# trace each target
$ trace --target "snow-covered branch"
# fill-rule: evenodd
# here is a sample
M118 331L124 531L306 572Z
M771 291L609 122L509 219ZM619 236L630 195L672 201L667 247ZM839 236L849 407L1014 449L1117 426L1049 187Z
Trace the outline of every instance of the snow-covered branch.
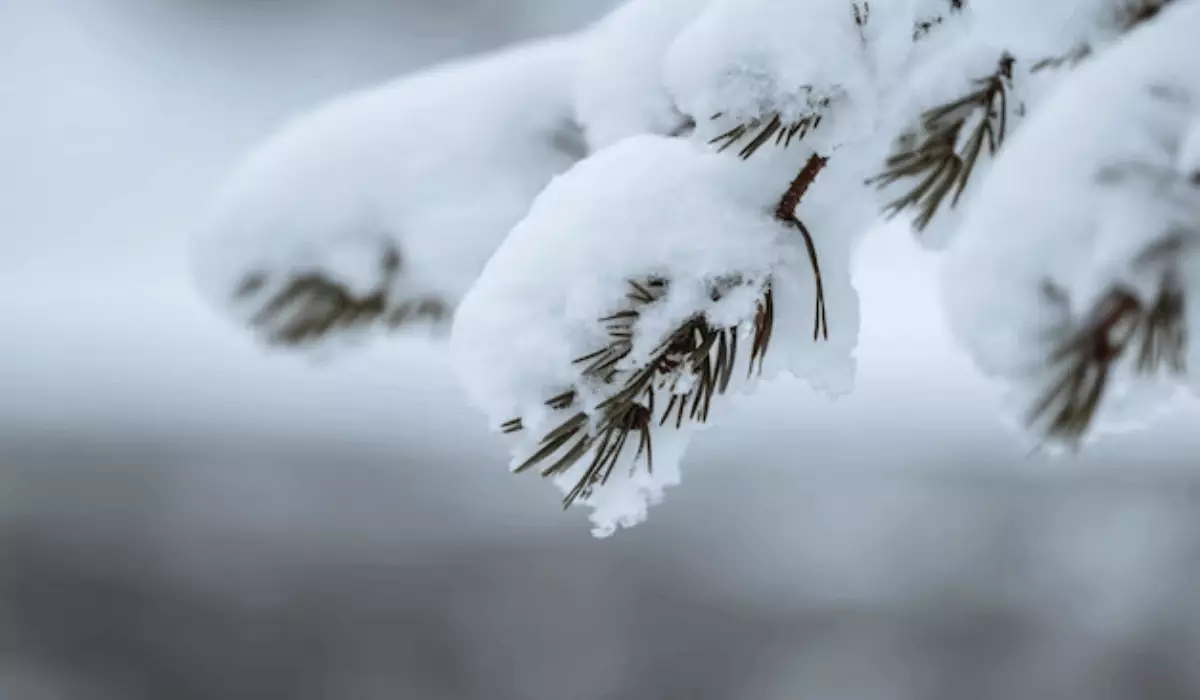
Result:
M513 442L513 469L539 472L559 484L567 504L589 505L598 534L638 522L678 475L690 433L719 415L724 397L786 370L830 396L852 388L860 312L849 270L855 245L880 216L905 217L922 243L948 249L946 298L952 325L981 370L1006 382L1035 438L1074 444L1149 379L1186 377L1200 219L1199 0L632 0L579 34L444 67L344 100L299 121L249 159L206 225L202 258L208 292L274 342L294 345L340 336L352 328L454 319L450 347L468 395Z
M1150 417L1189 366L1188 328L1194 328L1196 245L1200 240L1200 158L1195 145L1200 122L1200 56L1194 40L1200 30L1200 4L1183 2L1160 21L1152 22L1082 64L1040 108L998 160L963 228L962 240L951 250L945 284L951 323L983 370L1008 382L1022 422L1034 430L1034 438L1073 447L1100 427L1124 425Z
M309 346L349 338L374 330L422 327L447 330L453 310L487 260L547 182L586 154L569 95L579 57L577 42L565 37L458 62L341 98L291 122L246 158L228 182L198 234L197 265L202 289L221 309L254 328L266 342L287 346Z

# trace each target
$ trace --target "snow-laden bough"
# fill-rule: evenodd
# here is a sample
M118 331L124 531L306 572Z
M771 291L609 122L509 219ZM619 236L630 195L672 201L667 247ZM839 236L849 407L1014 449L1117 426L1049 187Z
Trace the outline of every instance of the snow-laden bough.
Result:
M685 140L648 135L626 139L592 156L550 184L491 260L459 308L451 341L452 355L468 393L500 429L515 436L513 469L534 470L554 479L565 494L565 504L589 505L598 536L641 521L665 488L679 481L679 461L692 431L705 422L722 395L751 386L766 367L778 313L809 313L808 344L829 340L832 299L824 294L831 274L848 276L846 265L827 273L816 256L820 241L779 217L780 203L764 198L761 185L709 150ZM815 154L797 179L793 206L819 176L825 161ZM838 291L848 288L848 280L837 280Z
M630 136L645 134L678 135L688 132L693 126L690 119L680 112L667 88L664 64L665 57L676 36L709 4L710 0L629 0L591 27L584 35L579 72L574 84L574 106L576 118L583 127L590 149L597 150Z
M918 14L934 20L918 20L913 34L916 56L897 99L887 102L886 128L895 133L892 151L877 175L868 181L882 192L885 216L906 218L922 243L935 249L947 246L961 225L962 218L1008 137L1015 133L1023 120L1081 61L1112 44L1124 33L1156 15L1169 0L947 0L940 12Z
M1006 381L1035 437L1073 445L1097 422L1111 426L1153 374L1170 391L1190 366L1200 148L1195 75L1198 0L632 0L578 35L443 68L339 102L286 130L243 166L209 222L202 257L208 293L276 343L305 344L357 329L432 319L442 328L455 306L451 353L469 396L513 442L513 470L539 472L559 484L566 503L589 506L597 535L636 523L679 477L679 465L692 432L715 417L725 397L785 370L832 397L851 389L859 327L858 300L849 272L856 243L879 216L904 218L924 245L949 248L947 303L952 325L984 372Z
M1195 363L1188 332L1200 322L1193 299L1200 282L1200 155L1196 147L1200 122L1200 56L1200 3L1190 2L1168 10L1112 48L1085 63L1046 101L1001 156L966 219L961 237L950 252L944 284L951 325L983 371L1006 382L1019 421L1039 443L1070 447L1105 430L1123 428L1152 416Z
M446 65L342 98L294 120L248 156L229 179L200 228L195 262L201 290L215 305L273 345L306 347L358 336L369 330L446 329L456 304L501 241L545 184L586 152L571 113L571 93L578 51L574 41L558 39Z

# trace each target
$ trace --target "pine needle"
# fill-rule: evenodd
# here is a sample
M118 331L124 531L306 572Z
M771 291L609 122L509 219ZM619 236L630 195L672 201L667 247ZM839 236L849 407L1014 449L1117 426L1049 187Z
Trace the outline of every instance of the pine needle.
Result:
M853 16L856 26L863 30L870 22L870 3L864 0L863 2L855 2L852 7Z
M1186 322L1184 293L1173 275L1166 275L1154 303L1146 307L1133 292L1120 288L1112 290L1099 302L1085 321L1065 336L1049 356L1047 366L1056 377L1028 411L1027 426L1040 428L1045 437L1076 446L1087 433L1101 404L1116 365L1137 345L1132 369L1140 375L1149 376L1164 370L1176 376L1186 373Z
M913 24L912 40L915 42L922 40L944 23L945 19L941 14L926 20L919 20ZM949 0L948 4L947 13L954 14L960 12L963 8L963 0Z
M961 98L927 110L921 117L921 136L901 141L886 161L884 172L868 180L867 184L882 189L904 179L916 182L909 191L884 207L885 216L891 218L904 211L915 210L914 226L919 231L925 230L948 199L951 208L957 205L985 149L989 156L994 156L1006 138L1009 109L1008 94L1011 89L1014 59L1007 54L1001 58L996 73L975 82L975 90Z
M717 146L717 152L723 152L737 144L746 141L738 153L739 158L748 159L773 140L775 147L787 148L794 142L802 140L822 124L823 116L820 110L828 106L829 102L828 97L812 101L812 112L798 119L791 121L785 121L781 113L775 112L737 124L728 130L710 140L708 144ZM713 120L721 118L724 114L718 113L712 116ZM804 88L811 93L811 87Z
M747 368L749 376L762 372L775 326L775 299L770 280L760 283L754 317L750 322L729 327L714 326L702 312L692 315L674 329L638 368L624 367L633 350L635 329L644 312L668 295L670 283L667 279L654 277L629 281L623 308L598 319L609 342L574 360L582 379L616 390L591 412L581 409L577 392L569 389L544 402L546 407L565 416L538 443L536 451L513 469L517 474L537 468L543 477L560 476L591 455L582 474L563 500L566 508L605 484L629 447L632 432L638 435L632 469L644 460L647 470L653 470L652 429L672 423L680 430L686 422L707 423L714 398L727 392L739 359L739 334L748 329L751 339ZM812 264L816 289L813 342L829 338L823 282L815 243L806 225L797 216L797 207L829 160L814 153L781 196L775 212L776 220L801 232ZM751 282L735 275L711 282L708 295L715 302ZM521 418L514 418L499 426L504 433L516 433L527 429ZM665 404L659 398L664 393L669 397Z
M619 363L631 353L634 327L647 308L666 296L669 283L660 279L630 281L626 308L602 319L609 338L608 344L576 360L581 376L618 389L590 415L578 407L578 394L571 389L547 401L545 406L568 415L539 441L537 450L513 470L519 473L536 468L547 478L565 473L590 454L591 458L581 477L564 499L565 508L607 482L623 454L634 448L634 466L643 461L648 469L653 470L652 427L673 421L678 429L686 421L706 423L714 397L726 393L739 357L737 339L742 327L716 327L701 313L688 318L662 342L640 368L618 369ZM751 371L760 371L774 325L773 296L769 283L763 285L752 331ZM712 285L717 300L746 282L735 278ZM520 418L501 424L503 432L516 433L526 429ZM659 395L665 392L671 397L659 413ZM635 444L629 440L631 433L639 434Z
M1037 73L1047 70L1056 70L1064 67L1073 68L1093 54L1093 49L1090 44L1084 42L1077 45L1063 54L1046 58L1039 61L1031 67L1031 73Z
M398 249L387 247L380 256L380 282L371 293L363 295L355 293L342 283L320 273L310 273L293 276L263 301L249 321L270 346L304 346L320 341L335 332L366 327L372 323L381 322L393 329L423 321L439 322L449 317L451 308L444 300L434 297L421 297L396 301L388 297L390 290L401 269L401 258ZM265 272L255 271L245 276L233 295L235 301L246 302L262 294L268 288L269 278Z

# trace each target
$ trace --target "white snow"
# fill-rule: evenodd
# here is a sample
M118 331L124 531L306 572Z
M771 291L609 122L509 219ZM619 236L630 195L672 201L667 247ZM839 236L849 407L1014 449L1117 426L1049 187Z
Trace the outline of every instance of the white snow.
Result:
M775 327L763 377L791 374L826 396L841 396L853 387L860 330L858 294L849 274L859 241L884 204L916 187L931 171L918 172L878 192L864 184L883 169L888 152L930 135L917 128L927 110L958 101L1008 65L1003 102L1005 139L996 171L986 145L961 193L946 198L919 240L930 247L953 245L947 281L951 322L981 370L1008 383L1010 402L1027 404L1047 378L1038 368L1050 349L1049 332L1077 321L1119 282L1151 304L1168 269L1142 262L1149 248L1177 238L1192 245L1199 206L1191 179L1200 166L1195 97L1145 100L1149 92L1195 87L1178 56L1160 48L1154 61L1133 53L1138 70L1127 70L1104 50L1128 27L1135 0L975 0L954 12L950 0L901 0L875 3L847 0L631 0L582 34L449 65L341 100L295 122L251 157L231 182L202 235L201 273L208 295L242 319L296 277L318 272L362 297L381 293L389 306L434 297L457 309L450 351L467 394L496 427L518 421L511 465L521 471L565 418L582 415L588 436L604 432L612 396L689 318L740 329L743 356L767 280L775 303ZM651 419L654 466L630 443L604 487L581 494L599 536L638 523L678 476L694 424L661 426ZM615 341L600 319L630 310L631 282L669 281L654 302L642 302L614 382L586 372L579 361ZM820 127L785 149L769 143L748 159L714 152L709 140L742 123L754 131L773 118L789 124L820 116ZM817 160L825 164L796 207L794 222L781 222L774 211L791 178ZM551 477L570 499L598 448L590 443L581 459ZM954 152L964 157L973 127L989 117L980 107L962 111ZM667 398L694 389L696 380L684 372L655 379L654 389ZM818 288L804 233L819 261L828 328L814 327ZM256 271L267 275L250 304L234 305L235 292ZM1118 397L1134 395L1118 383L1109 393L1105 422L1114 425ZM1075 60L1035 71L1039 60L1090 56L1076 73ZM1045 281L1070 298L1066 307L1047 302ZM1040 125L1033 135L1021 137L1026 110ZM1190 269L1178 269L1188 290L1200 286ZM757 384L739 373L731 388L741 391ZM398 274L380 263L395 250ZM545 463L573 452L560 445ZM966 213L967 241L955 242ZM1112 109L1110 90L1127 96ZM565 394L568 408L546 403Z
M578 135L572 134L569 91L577 54L572 40L545 40L494 54L455 62L345 97L292 121L247 158L230 179L198 234L196 273L207 298L243 321L290 280L306 273L320 273L362 296L382 289L390 305L434 297L454 306L495 248L548 180L583 155ZM249 303L232 299L248 275L267 274L267 282ZM389 247L399 254L399 274L389 281L383 260Z
M1177 166L1179 172L1186 178L1196 184L1200 184L1200 117L1196 117L1187 129L1181 146Z
M857 298L849 284L849 258L833 244L822 266L831 300L829 315L843 340L825 345L812 339L813 278L800 233L774 220L773 203L779 196L730 163L739 162L679 139L644 136L628 138L590 157L551 184L497 252L459 308L450 345L464 388L495 425L519 417L525 426L514 452L514 467L535 452L543 436L571 414L547 409L544 402L570 388L579 394L578 409L591 414L620 387L582 378L577 360L609 344L601 319L624 309L631 281L662 278L671 283L664 297L648 307L635 326L632 349L622 367L639 367L683 321L702 312L716 325L747 324L754 316L761 283L772 278L777 284L776 313L785 328L791 319L803 319L802 350L788 332L778 331L784 365L792 351L815 385L832 386L838 383L826 377L834 357L821 364L805 357L805 352L847 353L857 335ZM678 466L691 426L661 428L653 421L653 472L634 467L630 445L609 484L581 502L591 506L597 535L644 519L646 506L660 499L663 488L678 481ZM750 289L712 300L709 295L714 282L738 274ZM747 374L750 339L743 337L734 378L739 384ZM583 462L556 480L569 493L586 466ZM846 232L816 228L819 247ZM835 366L831 372L842 377L851 372Z
M961 236L953 246L943 284L951 325L982 371L1005 382L1015 404L1026 409L1050 379L1042 364L1053 347L1052 330L1089 314L1102 294L1118 286L1136 293L1143 304L1152 304L1165 268L1137 263L1146 251L1182 230L1194 240L1200 218L1200 190L1188 184L1176 165L1200 96L1200 76L1193 69L1200 57L1194 38L1200 34L1200 3L1182 3L1076 71L1041 107L1003 153L967 216ZM1125 406L1113 398L1130 392L1128 372L1124 370L1101 408L1098 426L1125 425L1129 416L1148 417L1158 402L1142 403L1143 393L1161 398L1162 391L1133 392ZM1183 251L1185 285L1194 293L1197 281L1194 247ZM1070 303L1064 310L1051 303L1044 292L1046 282L1061 290ZM1195 329L1200 318L1189 304L1188 326Z
M890 81L900 86L893 99L884 99L883 128L898 135L907 131L920 136L920 117L925 111L956 100L974 90L977 82L994 74L1002 57L1012 59L1012 69L1006 88L1005 136L1018 133L1025 113L1031 113L1068 78L1077 62L1103 49L1129 28L1136 11L1157 4L1157 0L1066 0L1048 3L1034 0L972 0L960 12L946 12L947 3L921 3L915 14L916 18L942 17L915 46L904 71ZM918 239L929 248L941 249L952 240L962 223L962 216L990 171L992 158L986 150L973 167L971 177L954 204L944 202L931 222L919 232ZM924 175L900 180L882 191L881 204L886 205L918 184ZM968 126L984 117L981 109L968 117ZM910 206L901 216L914 220L919 212ZM962 155L962 140L957 150Z
M770 0L714 0L705 11L681 33L668 54L666 65L668 85L681 109L701 123L720 113L722 122L735 124L778 113L785 123L793 123L813 113L824 101L838 101L840 122L850 120L861 129L873 117L874 82L864 46L863 35L855 21L852 4L844 0L811 0L785 4ZM842 135L832 142L847 140L848 135Z
M1007 53L1002 46L987 41L976 32L959 27L961 33L951 37L942 37L940 49L915 62L902 85L887 103L882 121L885 133L908 138L925 139L931 135L922 125L922 116L927 111L955 101L979 89L981 81L996 75ZM987 176L991 158L985 145L965 188L955 203L950 197L943 202L932 221L915 235L922 244L931 249L941 249L952 239L961 223L962 214ZM1005 87L1004 106L1004 138L1009 137L1019 126L1022 107L1028 100L1028 77L1019 65ZM905 177L878 190L876 194L878 207L882 208L911 191L927 176L923 172L914 177ZM977 108L971 112L960 136L956 151L960 156L965 153L964 142L976 123L984 117L984 110ZM920 211L911 207L897 214L903 220L912 221ZM874 165L878 172L884 169L883 158Z
M1162 5L1161 0L1056 0L1049 2L1042 0L971 0L967 5L976 17L978 26L986 31L996 41L1004 42L1014 54L1034 61L1060 55L1077 45L1092 44L1098 48L1115 40L1127 29L1137 11L1148 6Z
M575 115L584 127L589 144L595 151L629 136L641 134L669 134L682 128L686 119L676 107L666 87L664 61L667 51L682 28L696 17L710 0L629 0L595 25L586 34L578 79L575 84Z

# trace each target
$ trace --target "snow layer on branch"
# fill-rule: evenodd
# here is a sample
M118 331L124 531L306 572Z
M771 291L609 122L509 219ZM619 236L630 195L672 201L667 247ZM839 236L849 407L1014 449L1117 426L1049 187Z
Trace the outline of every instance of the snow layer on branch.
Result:
M980 27L986 30L992 41L1004 43L1013 54L1032 61L1061 56L1079 45L1090 45L1097 48L1112 42L1148 13L1162 7L1169 0L1018 0L971 0L969 7Z
M664 64L666 53L677 35L708 4L710 0L628 0L588 31L575 92L575 115L584 128L589 144L594 151L629 136L641 134L670 134L684 127L685 118L676 107L665 85Z
M427 311L443 322L494 250L545 184L583 155L582 140L571 125L570 87L578 57L573 40L550 40L448 64L342 98L292 121L250 155L233 174L201 228L196 253L199 284L208 298L243 322L250 322L270 342L305 344L384 324L395 328ZM265 321L264 308L273 308L277 316Z
M845 107L839 111L840 123L849 133L832 138L841 142L872 123L876 88L861 29L855 20L855 5L848 0L805 0L783 3L772 0L713 0L707 9L682 32L668 54L666 67L668 86L681 109L699 122L718 114L735 124L778 114L784 123L797 123L828 101L836 100Z
M513 465L518 466L539 449L544 437L576 412L587 413L595 430L605 404L624 385L584 376L582 359L613 343L602 319L629 309L632 282L665 281L653 303L643 305L633 326L628 354L615 366L625 376L648 364L675 330L701 314L713 328L740 325L738 352L731 391L749 382L750 330L769 279L781 285L775 317L810 317L814 302L813 278L801 236L772 216L779 183L765 184L736 160L713 154L685 140L637 135L589 157L549 185L487 265L459 308L450 345L460 378L472 399L496 425L519 418ZM661 498L663 489L679 481L678 465L695 421L659 423L672 394L691 390L686 373L659 382L650 427L654 470L634 454L639 437L631 438L606 485L583 494L576 502L590 506L597 536L643 520L648 506ZM826 284L836 290L835 301L850 307L830 306L829 314L857 334L857 299L847 299L848 265L831 245ZM590 461L590 454L555 479L566 494L578 484ZM572 406L557 410L547 406L548 399L573 391ZM803 332L807 351L816 347L809 324ZM834 383L819 379L825 367L809 366L816 383ZM823 242L834 241L841 232L825 228Z
M899 80L898 98L885 100L884 123L900 136L880 180L885 211L910 218L921 243L938 249L948 243L961 224L962 214L988 175L994 153L1004 147L1004 140L1018 131L1025 114L1035 112L1043 99L1083 60L1144 19L1148 11L1161 6L1160 0L1064 0L1050 3L1027 0L974 0L949 13L944 3L939 15L927 2L917 9L916 50ZM1002 91L990 100L976 90L997 75L998 65L1005 65ZM951 144L958 161L945 159L943 137L956 124L962 124ZM991 122L981 150L978 126ZM974 94L985 98L957 102ZM930 25L930 15L942 18ZM953 185L946 196L945 183Z
M1185 292L1187 329L1200 328L1195 296L1200 278L1195 252L1200 235L1200 187L1188 179L1189 144L1200 109L1200 43L1200 2L1182 2L1076 70L1041 107L1001 155L967 217L947 263L944 290L951 325L983 372L1005 381L1012 401L1026 412L1065 372L1064 364L1047 362L1069 334L1089 327L1111 293L1124 291L1145 309L1155 305L1165 281L1174 278ZM1110 380L1097 416L1098 429L1125 427L1132 416L1144 417L1163 395L1146 376L1132 383L1131 357L1137 346L1124 355ZM1200 359L1191 347L1191 366Z

